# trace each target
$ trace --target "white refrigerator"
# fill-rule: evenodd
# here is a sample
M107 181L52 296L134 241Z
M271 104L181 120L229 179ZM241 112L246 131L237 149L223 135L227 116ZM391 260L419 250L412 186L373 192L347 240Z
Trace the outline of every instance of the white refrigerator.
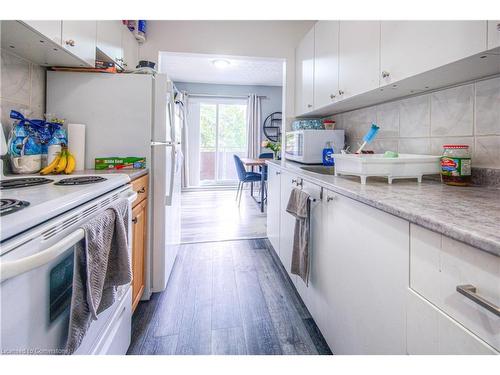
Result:
M47 112L66 119L67 123L86 124L85 169L93 169L95 157L122 157L129 156L146 157L147 165L150 169L148 249L145 291L142 299L148 299L152 292L158 292L165 289L176 257L180 241L180 205L182 154L181 136L183 123L183 106L175 101L174 85L166 75L81 73L47 71Z

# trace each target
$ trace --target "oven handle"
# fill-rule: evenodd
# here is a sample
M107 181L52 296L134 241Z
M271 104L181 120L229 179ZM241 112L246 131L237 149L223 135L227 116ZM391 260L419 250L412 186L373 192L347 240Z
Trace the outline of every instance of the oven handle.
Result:
M0 283L6 280L46 264L65 252L69 248L85 238L85 233L83 229L79 228L52 246L36 254L13 261L4 261L0 262ZM130 190L125 198L130 206L137 197L137 193Z
M27 257L12 261L5 261L0 263L0 282L4 282L6 280L41 266L53 260L66 251L85 237L85 233L83 229L79 228L55 244L43 251Z

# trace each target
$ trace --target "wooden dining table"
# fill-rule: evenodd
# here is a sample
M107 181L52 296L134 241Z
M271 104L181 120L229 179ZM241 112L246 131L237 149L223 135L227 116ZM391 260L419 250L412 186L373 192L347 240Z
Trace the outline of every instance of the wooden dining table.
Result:
M260 206L260 211L264 213L264 203L265 197L264 199L265 176L266 160L270 159L256 158L240 158L245 167L250 167L251 171L254 171L254 167L261 167L261 182L260 197L260 201L256 200L253 194L253 183L251 183L251 196Z

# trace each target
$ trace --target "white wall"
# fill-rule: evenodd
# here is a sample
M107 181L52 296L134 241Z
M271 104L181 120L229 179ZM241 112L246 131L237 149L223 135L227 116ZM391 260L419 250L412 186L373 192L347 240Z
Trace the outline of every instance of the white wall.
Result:
M147 41L140 46L139 55L141 60L158 61L158 55L159 51L213 54L255 57L264 57L283 58L286 63L285 78L285 85L283 91L284 115L288 120L294 116L294 89L295 61L295 48L304 34L312 27L315 21L148 21L148 28Z

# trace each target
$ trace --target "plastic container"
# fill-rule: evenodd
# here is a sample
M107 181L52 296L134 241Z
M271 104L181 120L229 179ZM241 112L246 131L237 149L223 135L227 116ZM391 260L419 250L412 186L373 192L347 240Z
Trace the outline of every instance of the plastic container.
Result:
M441 178L442 182L448 185L459 186L466 186L471 184L471 154L468 145L460 144L445 144L443 147L443 153L440 160L441 172Z
M405 154L401 154L396 158L390 158L384 157L384 154L335 154L335 175L347 175L360 176L362 184L366 184L366 178L372 176L387 177L390 185L394 179L403 178L416 178L420 183L423 175L436 174L440 174L440 156Z

